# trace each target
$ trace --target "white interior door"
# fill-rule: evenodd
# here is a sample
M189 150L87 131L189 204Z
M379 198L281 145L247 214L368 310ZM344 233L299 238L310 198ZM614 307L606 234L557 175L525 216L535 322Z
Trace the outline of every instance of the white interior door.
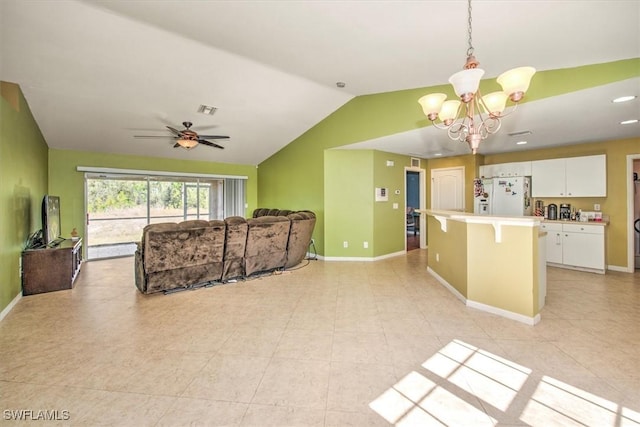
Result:
M431 209L440 210L445 210L464 211L464 175L465 171L464 167L457 167L453 168L433 169L431 172Z

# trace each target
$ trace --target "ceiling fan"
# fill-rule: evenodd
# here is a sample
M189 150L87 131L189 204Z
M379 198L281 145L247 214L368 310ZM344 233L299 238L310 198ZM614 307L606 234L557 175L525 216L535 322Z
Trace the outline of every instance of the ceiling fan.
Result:
M206 140L209 139L228 139L230 136L218 135L200 135L196 132L190 129L192 125L188 120L182 123L185 128L184 130L178 130L170 126L166 126L167 128L173 135L134 135L134 138L171 138L176 141L173 146L174 148L181 147L188 150L200 144L221 149L224 149L224 147L216 143Z

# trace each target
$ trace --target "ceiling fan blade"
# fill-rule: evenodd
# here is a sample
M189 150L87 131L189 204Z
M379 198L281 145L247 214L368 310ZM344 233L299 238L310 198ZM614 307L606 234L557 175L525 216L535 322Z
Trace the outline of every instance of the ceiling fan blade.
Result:
M198 142L204 145L210 146L221 149L224 149L224 147L215 143L202 139L198 139Z
M178 136L181 136L182 134L182 132L170 126L166 126L171 132Z
M229 136L217 135L199 135L198 134L199 138L210 139L227 139L231 138Z
M159 138L164 139L175 139L175 137L171 135L134 135L134 138L147 139Z
M173 146L173 148L177 148L181 146L180 145L179 143L175 143Z

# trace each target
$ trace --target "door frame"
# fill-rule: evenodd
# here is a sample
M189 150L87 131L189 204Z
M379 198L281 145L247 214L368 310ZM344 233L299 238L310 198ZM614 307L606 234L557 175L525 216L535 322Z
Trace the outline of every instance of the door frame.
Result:
M419 208L420 212L419 221L419 230L426 231L427 224L425 211L426 209L426 170L420 167L408 166L404 166L404 186L405 192L404 209L406 210L408 194L407 193L407 172L415 172L419 173ZM419 244L421 249L427 248L426 232L421 232L419 235ZM403 228L405 247L405 253L407 248L406 243L406 224L405 224ZM402 220L406 222L406 214Z
M610 264L606 268L613 270L625 271L631 273L635 272L634 241L635 243L634 216L634 189L635 185L633 181L634 160L640 161L640 153L627 155L627 169L626 173L627 179L627 255L627 268L611 268Z

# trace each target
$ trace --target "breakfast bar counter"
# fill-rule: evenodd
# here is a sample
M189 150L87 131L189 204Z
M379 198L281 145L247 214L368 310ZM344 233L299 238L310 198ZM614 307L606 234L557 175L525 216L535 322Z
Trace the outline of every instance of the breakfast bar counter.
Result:
M540 311L543 306L546 292L546 278L545 233L540 228L542 218L529 216L521 217L490 216L451 211L426 210L429 241L428 272L468 306L532 325L540 320Z

